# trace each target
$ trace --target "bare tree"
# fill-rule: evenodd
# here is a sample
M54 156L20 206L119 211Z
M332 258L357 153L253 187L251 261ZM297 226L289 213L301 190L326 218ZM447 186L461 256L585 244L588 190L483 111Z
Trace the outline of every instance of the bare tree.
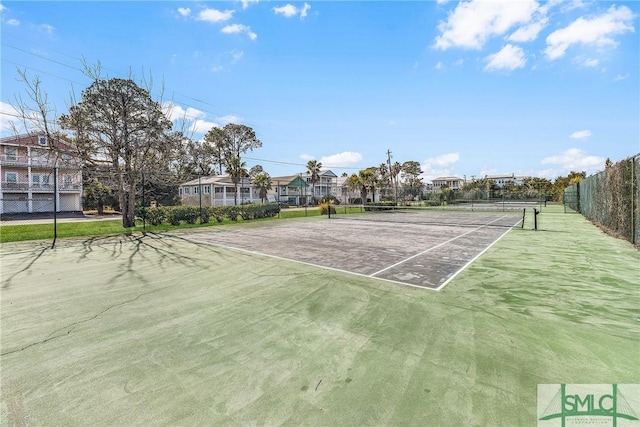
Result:
M131 227L135 225L135 206L137 185L145 167L156 167L183 139L171 132L172 124L165 115L159 103L152 100L149 91L138 86L133 80L116 78L108 80L96 78L90 86L83 91L81 101L69 109L69 113L60 117L62 127L72 132L77 146L84 153L85 157L99 163L107 163L116 173L115 180L122 210L124 227Z

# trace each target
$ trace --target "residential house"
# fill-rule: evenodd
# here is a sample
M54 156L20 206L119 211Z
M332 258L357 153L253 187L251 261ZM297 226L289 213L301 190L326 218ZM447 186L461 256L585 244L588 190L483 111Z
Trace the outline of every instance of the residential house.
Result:
M304 178L302 174L296 175L271 177L272 183L272 188L268 193L269 200L277 201L282 206L304 206L310 204L312 195L310 186Z
M311 190L315 198L318 199L324 196L332 195L337 197L338 195L337 175L330 170L326 170L319 174L318 181L312 184L310 174L306 173L301 175L302 177L312 189Z
M76 212L82 210L82 164L72 146L57 139L48 139L45 135L31 134L23 134L0 139L0 214L41 213L53 213L55 205L56 212Z
M449 188L452 190L458 190L464 185L465 181L464 179L459 177L452 176L450 177L439 177L432 180L432 184L431 191L434 192L440 192L444 188Z
M183 205L200 206L223 206L259 203L262 201L259 193L259 189L255 187L249 178L242 179L236 186L229 175L220 175L216 176L205 176L180 184L179 189L179 195L182 201Z
M485 179L490 179L494 181L498 187L502 188L509 183L516 185L523 185L525 177L520 176L516 177L513 173L511 174L485 175Z

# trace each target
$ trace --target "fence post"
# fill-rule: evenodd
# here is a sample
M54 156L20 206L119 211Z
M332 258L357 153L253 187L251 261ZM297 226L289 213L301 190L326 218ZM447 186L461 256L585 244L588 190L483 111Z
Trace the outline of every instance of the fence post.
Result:
M54 248L57 238L57 204L58 188L57 183L58 167L56 166L54 167L53 186L53 225L53 236L52 249Z
M200 224L204 223L203 222L202 217L202 191L203 191L201 183L201 174L198 178L198 184L199 204L199 208Z
M146 173L142 172L142 212L143 230L146 230L146 209L145 190L145 174Z
M638 182L636 181L635 162L637 157L633 156L630 160L631 164L631 210L630 214L631 216L631 241L634 245L637 243L636 238L636 227L639 225L635 223L637 218L635 213L638 208L637 205L638 202L635 194L637 190Z

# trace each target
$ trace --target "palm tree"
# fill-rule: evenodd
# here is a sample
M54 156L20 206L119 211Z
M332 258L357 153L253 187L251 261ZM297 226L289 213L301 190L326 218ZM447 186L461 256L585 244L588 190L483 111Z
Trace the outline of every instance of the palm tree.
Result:
M248 177L248 173L246 169L246 163L241 161L240 157L233 157L228 160L226 168L226 173L229 174L234 185L235 192L234 193L234 205L237 205L237 194L238 184L243 178Z
M373 200L375 200L375 193L376 177L373 168L369 167L358 172L359 177L361 186L361 192L363 200L363 203L366 203L368 190L371 189L372 193Z
M400 163L396 161L390 168L390 177L395 189L395 202L397 205L398 191L398 175L400 174L402 167Z
M361 183L361 179L359 175L355 173L348 177L348 178L346 182L349 193L360 191L361 191L362 187ZM366 198L366 193L365 196Z
M254 186L258 188L261 199L263 204L267 193L272 187L272 180L268 173L264 172L256 174L253 180Z
M307 169L307 173L309 174L312 185L312 200L315 200L315 183L319 180L321 168L322 168L322 163L315 160L309 160L306 165Z

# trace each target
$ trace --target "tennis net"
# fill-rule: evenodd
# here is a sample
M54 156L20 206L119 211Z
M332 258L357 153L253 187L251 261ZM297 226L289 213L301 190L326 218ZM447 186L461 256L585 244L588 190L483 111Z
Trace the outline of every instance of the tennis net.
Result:
M484 211L467 209L455 210L444 210L437 207L404 207L352 206L339 205L331 215L332 219L356 221L364 221L394 223L406 223L463 226L474 227L515 227L524 221L526 213L526 208L512 209L501 211Z

